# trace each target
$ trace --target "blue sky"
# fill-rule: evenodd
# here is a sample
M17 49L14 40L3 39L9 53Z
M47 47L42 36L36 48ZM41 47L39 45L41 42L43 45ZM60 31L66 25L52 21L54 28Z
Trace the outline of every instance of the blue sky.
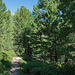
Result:
M2 1L6 4L7 10L10 9L12 13L16 12L17 8L21 8L19 7L24 6L32 12L33 10L33 5L36 5L38 1L39 0L4 0Z

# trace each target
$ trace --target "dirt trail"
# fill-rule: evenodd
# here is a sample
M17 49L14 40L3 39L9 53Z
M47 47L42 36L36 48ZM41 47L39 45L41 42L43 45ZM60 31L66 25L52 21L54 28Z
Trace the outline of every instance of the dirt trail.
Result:
M12 67L12 69L10 71L10 75L20 75L18 74L19 66L19 61L23 60L22 59L21 57L13 57L12 64L13 62Z

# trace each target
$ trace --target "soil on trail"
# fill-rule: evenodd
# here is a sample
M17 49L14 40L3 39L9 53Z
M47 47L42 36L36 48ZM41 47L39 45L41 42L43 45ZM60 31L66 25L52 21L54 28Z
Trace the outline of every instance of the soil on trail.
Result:
M18 72L19 68L19 64L22 59L21 57L13 57L12 64L13 62L12 67L12 69L10 71L10 75L19 75Z

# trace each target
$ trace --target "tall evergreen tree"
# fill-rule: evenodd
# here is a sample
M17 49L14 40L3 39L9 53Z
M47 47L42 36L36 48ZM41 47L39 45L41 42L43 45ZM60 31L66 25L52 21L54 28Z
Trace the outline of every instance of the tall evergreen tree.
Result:
M31 12L23 6L21 6L20 11L18 8L17 11L14 17L15 29L15 43L17 46L21 46L21 47L25 48L26 55L27 53L29 55L28 51L30 50L29 47L30 49L30 44L29 43L31 42L31 38L30 35L32 31L32 26L33 20Z
M14 26L13 21L11 14L11 11L9 9L6 13L6 18L4 24L4 41L5 39L4 45L5 45L7 50L9 50L13 49L13 44L14 42L13 37L14 29L13 31Z
M45 37L44 38L47 36L46 40L45 38L46 42L45 40L44 42L42 37L42 44L41 42L43 49L44 47L45 53L46 51L45 55L49 55L50 59L53 60L54 60L54 57L56 62L58 61L58 57L62 55L65 55L67 52L66 46L69 41L68 40L68 35L72 32L74 31L74 23L72 26L72 24L68 22L68 18L66 18L62 15L65 13L62 12L61 14L62 9L64 11L64 8L66 11L66 7L65 9L63 4L63 8L59 6L63 3L60 3L65 1L57 0L58 1L54 0L39 0L37 5L35 7L34 5L34 10L33 14L35 17L35 21L37 24L38 28L40 28L40 30ZM66 14L67 12L67 11L65 12ZM67 14L66 17L68 16Z
M3 4L2 0L0 2L0 19L1 17L0 22L0 47L1 49L0 50L8 50L13 49L13 31L14 33L13 28L11 15L11 11L10 10L6 11L6 7L4 3Z
M61 19L59 21L63 24L60 24L64 27L61 28L61 34L64 34L60 37L64 38L65 41L64 42L66 47L68 47L68 45L69 43L71 47L72 46L74 45L74 39L73 41L75 34L75 18L74 20L75 13L75 9L74 4L75 6L75 1L73 0L72 1L68 0L64 1L65 0L60 0L60 4L58 8L59 8L59 12L60 14L59 15ZM69 60L68 59L69 52L71 52L69 51L73 51L70 49L71 50L67 49L65 56L65 61ZM71 38L70 40L68 39Z
M5 17L5 13L6 15L5 10L6 12L6 6L4 2L2 1L4 0L0 0L0 50L2 50L3 46L3 33L4 35L3 30L4 32L3 28L3 24Z

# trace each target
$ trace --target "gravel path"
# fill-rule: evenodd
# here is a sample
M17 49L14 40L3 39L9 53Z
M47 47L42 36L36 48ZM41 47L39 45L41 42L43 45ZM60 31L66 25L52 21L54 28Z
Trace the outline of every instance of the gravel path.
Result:
M12 67L12 69L10 71L10 75L20 75L18 74L19 66L19 61L23 60L22 59L21 57L13 57L12 64L13 62Z

